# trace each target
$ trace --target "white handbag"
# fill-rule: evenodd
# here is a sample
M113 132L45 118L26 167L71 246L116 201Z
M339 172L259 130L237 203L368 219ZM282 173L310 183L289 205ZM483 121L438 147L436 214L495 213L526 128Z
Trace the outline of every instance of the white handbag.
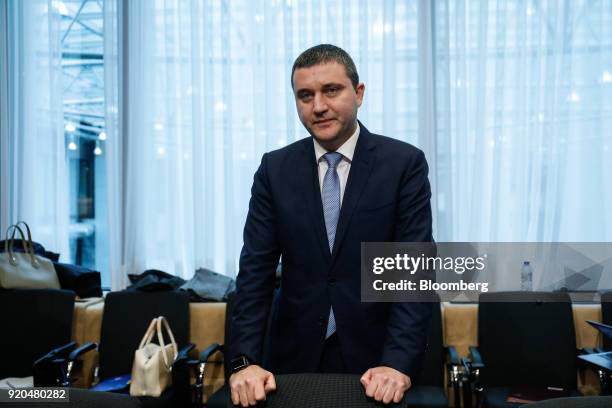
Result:
M178 348L172 332L166 319L162 316L153 319L144 335L140 344L135 353L132 370L132 375L130 387L130 395L135 396L146 396L159 397L166 388L172 384L172 366L178 355ZM162 326L165 328L170 341L169 345L164 343L162 331ZM152 343L152 339L156 332L159 344Z
M60 289L60 284L52 262L47 258L36 256L34 253L31 233L28 225L23 221L9 227L6 232L4 253L0 253L0 287L6 289ZM18 231L21 236L22 245L25 252L14 252L14 246L15 236ZM19 224L24 224L27 230L28 236L27 241Z

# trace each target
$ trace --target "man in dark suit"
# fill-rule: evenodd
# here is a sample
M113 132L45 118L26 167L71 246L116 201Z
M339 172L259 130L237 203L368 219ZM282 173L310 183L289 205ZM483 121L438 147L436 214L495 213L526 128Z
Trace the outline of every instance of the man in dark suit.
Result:
M370 133L357 119L357 112L362 103L365 87L359 80L355 65L346 51L331 45L319 45L305 51L295 61L292 72L292 85L299 117L312 137L264 155L255 176L245 229L232 325L231 354L232 373L230 383L232 401L243 406L254 405L276 387L273 374L262 367L264 332L270 311L276 268L282 254L281 288L270 334L269 369L276 373L307 372L342 372L363 374L361 380L367 395L385 403L400 401L417 373L424 350L432 305L421 303L365 303L360 301L360 242L432 242L430 198L427 164L423 152L406 143Z

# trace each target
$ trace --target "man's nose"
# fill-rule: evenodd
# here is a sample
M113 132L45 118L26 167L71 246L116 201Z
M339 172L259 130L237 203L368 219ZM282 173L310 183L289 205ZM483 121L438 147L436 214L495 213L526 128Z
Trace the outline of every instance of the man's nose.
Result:
M314 111L316 114L320 114L325 112L328 108L324 97L320 94L315 94L314 99Z

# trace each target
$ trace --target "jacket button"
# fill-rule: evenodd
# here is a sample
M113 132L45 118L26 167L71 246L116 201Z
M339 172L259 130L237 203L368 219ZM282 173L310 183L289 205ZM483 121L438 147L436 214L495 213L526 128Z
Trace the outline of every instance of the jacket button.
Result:
M335 278L331 278L330 276L327 281L329 286L334 286L336 281Z

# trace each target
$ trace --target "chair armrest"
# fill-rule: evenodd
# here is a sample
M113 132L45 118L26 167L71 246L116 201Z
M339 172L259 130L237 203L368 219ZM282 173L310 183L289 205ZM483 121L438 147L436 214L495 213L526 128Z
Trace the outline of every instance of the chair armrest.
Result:
M70 361L74 361L81 355L92 350L98 349L97 348L97 344L92 342L83 345L73 350L68 356L68 360Z
M459 406L459 401L461 401L461 392L464 387L464 384L468 382L467 370L463 367L462 361L455 347L453 346L449 346L445 348L448 355L448 362L446 366L449 384L452 388L453 392L453 399L455 402L453 406Z
M455 346L449 346L446 348L449 358L450 365L457 365L457 366L461 365L461 358L460 358Z
M485 366L478 348L474 346L470 346L469 348L470 356L470 366L473 368L482 368Z
M468 406L472 406L472 392L475 397L475 406L478 407L482 406L484 389L480 381L480 370L484 368L485 364L477 347L471 345L469 348L469 357L462 359L462 363L467 381L469 382L469 386L464 388L464 403Z
M72 377L72 372L75 363L80 356L85 353L93 350L97 349L97 344L91 342L83 345L71 351L70 353L66 358L62 359L62 363L65 362L66 364L66 368L64 374L63 384L61 385L68 387L74 380Z
M189 343L178 351L177 360L184 359L188 359L189 355L190 352L195 348L195 344L191 343Z
M46 354L35 361L33 365L34 377L34 385L38 387L52 387L61 386L65 383L67 378L64 366L68 356L76 347L76 342L71 342L50 351Z
M49 361L54 359L61 358L67 358L69 354L76 348L76 342L72 341L64 345L51 350L45 355L37 360L35 363L36 365L40 361L47 360Z
M596 348L583 348L577 349L577 355L591 354L595 354L604 352L605 351L598 347L594 347Z
M64 361L76 346L76 343L73 341L64 345L51 350L46 354L38 359L33 363L34 367L40 366L44 364L57 363Z
M199 361L202 362L208 362L211 356L217 352L224 352L224 346L217 343L213 343L208 347L201 352Z

